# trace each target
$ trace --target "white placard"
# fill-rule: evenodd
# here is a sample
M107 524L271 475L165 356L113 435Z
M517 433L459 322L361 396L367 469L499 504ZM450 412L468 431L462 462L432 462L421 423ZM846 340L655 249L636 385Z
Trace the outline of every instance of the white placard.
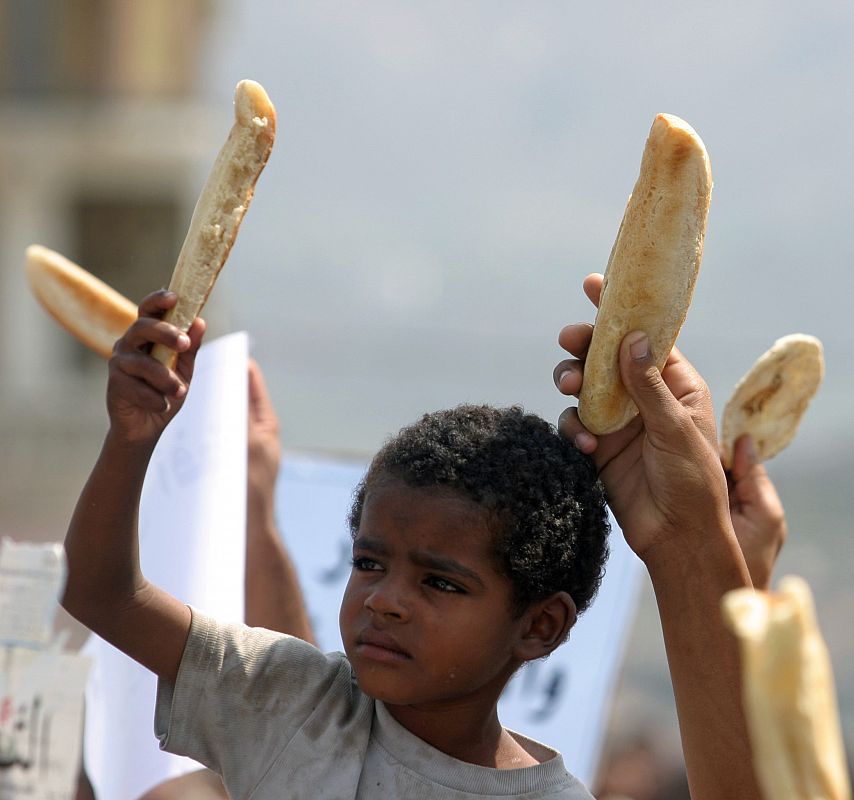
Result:
M71 800L75 795L80 759L83 712L83 696L89 665L88 659L78 655L61 653L59 640L54 646L39 650L21 647L0 647L0 797L4 800Z
M228 621L242 621L245 544L246 453L248 380L248 341L245 333L235 333L204 345L197 357L192 387L182 410L166 429L154 453L143 490L140 509L140 559L146 577L184 601ZM134 800L157 783L199 767L194 761L160 751L153 730L156 676L93 635L83 649L95 662L86 694L85 765L98 798Z
M43 543L17 542L4 537L0 541L0 644L39 648L47 645L50 640L53 622L58 605L58 596L65 580L65 561L62 543Z

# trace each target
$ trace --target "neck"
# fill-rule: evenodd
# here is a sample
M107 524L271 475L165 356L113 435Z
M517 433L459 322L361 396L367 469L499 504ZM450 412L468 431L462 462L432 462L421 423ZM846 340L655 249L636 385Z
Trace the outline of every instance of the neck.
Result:
M413 734L441 752L466 763L500 769L509 769L535 765L540 761L531 754L504 729L499 720L495 702L485 709L470 703L450 703L441 707L398 706L386 704L387 710L394 719Z

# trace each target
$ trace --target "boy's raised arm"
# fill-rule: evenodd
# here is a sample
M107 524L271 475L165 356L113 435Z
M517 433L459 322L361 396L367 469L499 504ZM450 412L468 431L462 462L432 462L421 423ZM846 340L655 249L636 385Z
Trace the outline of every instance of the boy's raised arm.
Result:
M138 548L138 510L143 481L153 450L163 430L182 406L192 375L194 360L204 332L204 323L198 318L186 334L159 319L176 301L174 293L158 292L148 296L140 306L139 318L116 344L110 363L107 398L110 426L97 461L77 503L64 544L68 562L68 578L62 603L67 610L91 630L166 680L174 683L190 626L190 611L186 605L147 581L140 571ZM152 343L160 343L181 353L174 372L156 361L149 353Z
M721 597L730 589L752 585L730 519L726 480L718 456L714 414L706 385L690 364L675 349L661 373L655 366L641 331L627 335L621 347L621 372L625 386L641 412L624 430L596 438L583 428L573 407L562 414L560 429L596 461L614 513L630 546L646 564L655 591L674 691L692 800L747 800L760 797L753 772L747 731L741 704L738 656L734 639L724 628L720 608ZM573 325L562 330L559 342L577 358L561 362L555 370L555 381L564 394L577 394L582 382L584 357L591 334L590 325ZM584 287L593 300L598 293L598 279Z

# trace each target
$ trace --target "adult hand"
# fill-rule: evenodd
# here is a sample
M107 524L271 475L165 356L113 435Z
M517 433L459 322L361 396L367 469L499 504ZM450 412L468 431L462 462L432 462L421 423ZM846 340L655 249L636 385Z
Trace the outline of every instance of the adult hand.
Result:
M754 444L748 433L736 440L732 467L728 474L730 512L734 530L749 570L754 587L758 589L768 589L773 569L780 551L787 538L787 527L784 509L777 492L763 464L757 460Z
M636 331L626 336L619 351L622 380L641 413L619 432L596 437L584 428L574 407L565 410L559 421L560 430L595 461L615 515L631 548L644 559L653 547L674 538L694 534L701 536L708 526L729 524L726 482L718 454L714 415L710 395L704 381L679 351L674 349L660 372L649 353L646 334ZM563 394L578 395L583 379L583 364L592 334L591 324L568 325L559 335L559 344L576 358L561 361L554 370L555 383ZM602 275L591 275L584 282L585 293L596 303L601 291Z

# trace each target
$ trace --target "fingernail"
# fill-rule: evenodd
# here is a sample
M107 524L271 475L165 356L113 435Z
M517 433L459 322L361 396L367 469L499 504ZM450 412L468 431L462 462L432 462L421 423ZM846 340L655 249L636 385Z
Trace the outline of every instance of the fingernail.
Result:
M187 335L182 333L178 337L177 342L180 347L184 348L189 347L190 343L190 339Z
M187 392L187 386L184 384L180 384L175 392L175 396L178 398L183 397Z
M564 380L566 377L572 374L571 370L567 369L560 374L558 378L558 387L561 388Z
M649 355L649 340L647 334L640 332L635 332L630 335L629 349L632 358L636 360L641 360L646 359Z

